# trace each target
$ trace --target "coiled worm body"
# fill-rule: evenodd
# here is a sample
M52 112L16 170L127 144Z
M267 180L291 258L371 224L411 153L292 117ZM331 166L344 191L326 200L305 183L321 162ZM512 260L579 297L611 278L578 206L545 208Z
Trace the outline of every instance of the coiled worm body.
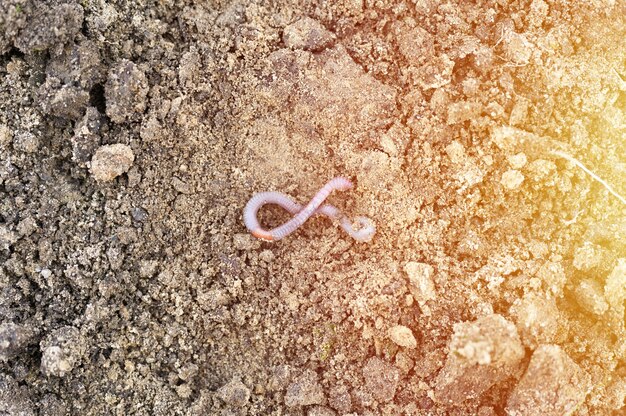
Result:
M344 177L336 177L323 186L306 206L296 203L287 196L279 192L264 192L256 194L250 199L244 210L244 223L253 236L268 241L276 241L282 239L296 230L310 217L317 214L325 215L334 221L338 221L340 226L352 237L359 242L369 242L375 233L375 226L369 218L356 216L355 220L359 225L358 229L353 228L351 221L337 208L332 205L323 203L333 190L345 191L353 187L352 183ZM266 204L277 204L295 216L291 220L273 229L269 230L262 228L257 219L259 209Z

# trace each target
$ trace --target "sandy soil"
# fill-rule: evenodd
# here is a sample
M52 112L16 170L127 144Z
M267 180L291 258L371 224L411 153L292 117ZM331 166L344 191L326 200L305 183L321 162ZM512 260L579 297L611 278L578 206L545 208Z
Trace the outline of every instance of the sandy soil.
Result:
M626 391L624 302L626 291L626 180L626 4L623 0L441 1L429 0L237 1L1 0L0 9L0 414L17 415L600 415L623 414ZM287 239L270 244L252 238L242 223L242 208L255 192L278 190L305 204L329 178L341 175L354 180L355 188L328 198L350 216L367 215L378 228L371 243L357 243L325 218L314 218ZM259 214L264 225L277 226L290 217L278 207L267 207ZM576 160L604 181L605 186L582 169Z

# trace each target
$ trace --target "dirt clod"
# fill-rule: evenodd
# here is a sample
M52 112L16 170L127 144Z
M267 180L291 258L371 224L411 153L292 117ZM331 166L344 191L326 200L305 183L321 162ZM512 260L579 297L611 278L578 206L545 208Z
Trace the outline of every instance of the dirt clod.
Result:
M392 341L398 345L402 347L413 349L417 347L417 342L411 330L407 327L400 325L390 327L389 332L389 336Z
M530 415L546 415L553 416L567 414L575 410L578 405L583 402L590 388L590 377L559 347L555 345L542 345L534 352L526 372L508 399L507 413L513 416Z
M302 406L306 406L316 404L322 404L325 400L325 395L322 387L319 383L317 375L312 371L307 370L303 373L296 376L295 380L288 386L285 396L285 405L289 407Z
M295 49L301 49L313 51L320 51L331 43L335 36L323 27L324 26L317 21L309 17L304 17L284 28L283 41L287 47Z
M146 97L148 93L148 86L145 74L136 64L128 60L122 60L109 71L107 81L105 85L106 113L114 123L122 123L137 119L146 108Z
M220 388L217 392L217 396L221 399L227 404L234 407L239 407L243 406L247 403L250 398L250 391L240 380L235 378L225 385Z
M41 358L41 370L44 375L49 376L53 376L64 377L83 361L86 350L86 342L77 328L66 326L54 331L43 340L40 345L42 355Z
M91 161L91 165L90 170L95 179L100 182L106 182L110 181L129 170L134 160L134 155L129 146L123 144L104 145L97 149Z
M384 361L377 357L373 357L367 361L363 369L363 375L365 382L365 387L371 396L380 402L389 402L394 398L400 378L400 374L397 368L391 364Z
M437 376L435 395L437 401L442 403L459 404L468 399L476 397L495 384L503 381L513 375L524 356L524 350L515 326L500 315L493 314L480 318L474 322L459 323L455 325L455 331L449 346L450 350L444 367Z

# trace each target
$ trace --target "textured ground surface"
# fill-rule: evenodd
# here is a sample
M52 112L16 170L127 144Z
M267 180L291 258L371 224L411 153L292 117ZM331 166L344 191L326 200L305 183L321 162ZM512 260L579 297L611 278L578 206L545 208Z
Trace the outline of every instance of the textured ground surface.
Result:
M1 0L0 9L0 415L344 415L622 415L626 390L624 303L626 296L626 207L559 151L577 158L624 196L626 189L626 4L623 0L441 1L430 0L240 1ZM359 245L324 218L313 219L288 239L272 244L251 239L242 223L242 208L255 191L280 190L305 203L327 180L340 174L355 180L356 188L329 198L349 215L367 215L378 224L373 242ZM260 213L264 224L276 226L289 217L271 206Z

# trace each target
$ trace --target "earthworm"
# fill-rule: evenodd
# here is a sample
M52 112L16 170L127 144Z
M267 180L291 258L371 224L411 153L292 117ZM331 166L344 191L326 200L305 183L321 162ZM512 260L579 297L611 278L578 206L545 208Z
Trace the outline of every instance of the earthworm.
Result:
M375 226L369 218L356 216L355 221L360 225L358 229L353 228L351 221L335 206L323 203L333 190L345 191L353 187L352 183L345 177L336 177L324 185L307 205L303 206L280 192L264 192L255 194L249 201L244 210L244 223L254 237L268 241L276 241L282 239L296 230L310 217L317 214L325 215L334 221L338 221L340 226L353 238L360 242L370 241L375 232ZM292 219L281 225L270 230L263 229L259 223L257 217L258 212L262 206L268 204L277 204L295 216Z

